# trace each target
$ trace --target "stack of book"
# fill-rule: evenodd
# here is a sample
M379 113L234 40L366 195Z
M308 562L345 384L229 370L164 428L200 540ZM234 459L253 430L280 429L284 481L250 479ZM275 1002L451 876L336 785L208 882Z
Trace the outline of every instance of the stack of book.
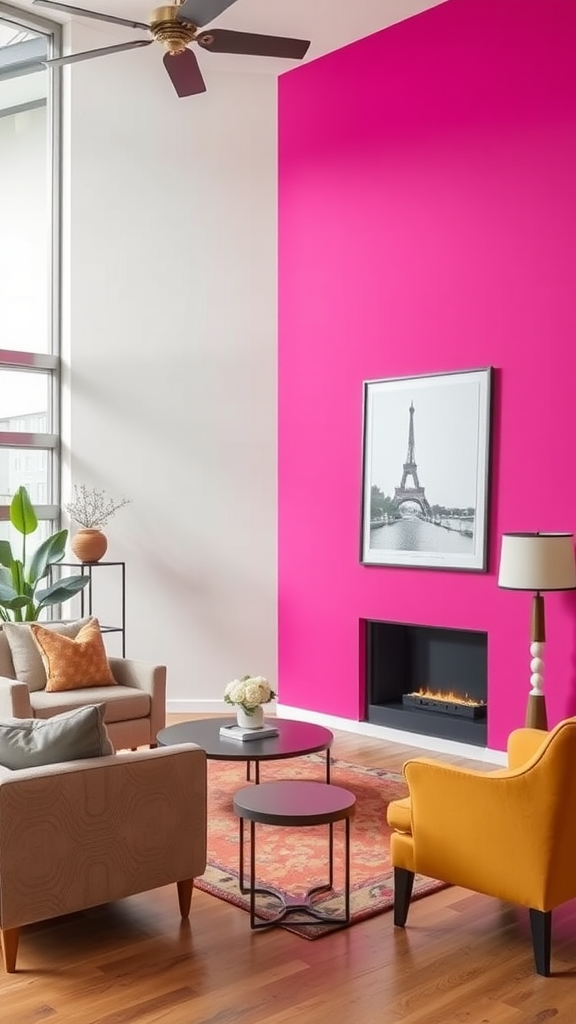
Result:
M268 725L253 729L245 728L234 723L220 728L220 735L227 739L232 739L240 741L253 741L276 736L279 734L279 730L274 726Z

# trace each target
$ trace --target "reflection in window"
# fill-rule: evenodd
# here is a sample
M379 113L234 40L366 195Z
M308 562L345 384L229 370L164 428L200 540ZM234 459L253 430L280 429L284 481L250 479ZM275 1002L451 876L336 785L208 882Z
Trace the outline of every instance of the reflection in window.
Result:
M50 372L34 372L11 369L0 368L0 430L27 432L50 431L51 427L48 422L49 397L52 380Z

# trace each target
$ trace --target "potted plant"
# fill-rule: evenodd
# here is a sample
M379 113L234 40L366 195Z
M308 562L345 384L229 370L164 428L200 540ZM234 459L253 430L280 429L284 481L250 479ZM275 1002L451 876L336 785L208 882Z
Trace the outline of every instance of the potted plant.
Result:
M272 689L268 680L261 676L252 676L246 675L239 679L232 680L226 687L224 694L224 702L236 706L238 726L249 729L260 728L264 725L264 713L262 705L269 702L277 696Z
M10 521L15 530L22 535L21 558L15 558L9 541L0 539L0 619L6 621L27 622L37 620L43 610L51 606L64 603L86 586L90 579L86 576L70 576L59 580L39 591L38 586L49 574L51 565L58 563L64 557L68 531L61 530L53 534L40 544L28 563L27 558L27 537L35 532L38 527L38 520L26 488L22 486L13 497L10 506Z
M74 498L69 502L65 503L64 507L71 519L81 527L72 538L71 546L74 553L81 562L97 562L102 558L107 549L107 539L102 529L119 509L129 503L131 499L123 498L118 501L106 497L105 491L94 488L88 488L84 485L74 485Z

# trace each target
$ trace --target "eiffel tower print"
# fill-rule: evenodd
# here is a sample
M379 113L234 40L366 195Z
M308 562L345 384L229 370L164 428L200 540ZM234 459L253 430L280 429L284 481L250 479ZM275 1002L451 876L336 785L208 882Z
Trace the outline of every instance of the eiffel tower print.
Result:
M413 401L411 401L409 412L408 448L406 460L403 466L403 472L400 486L395 488L394 499L394 508L399 509L401 505L409 502L418 504L423 514L427 517L431 516L431 510L425 494L425 489L419 483L415 453L414 422L414 414L415 410ZM412 481L412 486L406 485L409 477Z

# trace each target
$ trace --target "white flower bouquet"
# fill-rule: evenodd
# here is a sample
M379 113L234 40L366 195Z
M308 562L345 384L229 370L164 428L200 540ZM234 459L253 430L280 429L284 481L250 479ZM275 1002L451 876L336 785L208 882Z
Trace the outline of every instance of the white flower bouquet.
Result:
M268 680L261 676L253 676L247 675L239 679L232 680L226 687L224 694L224 702L241 707L248 716L253 715L256 709L261 705L269 702L275 698L276 694L272 689Z

